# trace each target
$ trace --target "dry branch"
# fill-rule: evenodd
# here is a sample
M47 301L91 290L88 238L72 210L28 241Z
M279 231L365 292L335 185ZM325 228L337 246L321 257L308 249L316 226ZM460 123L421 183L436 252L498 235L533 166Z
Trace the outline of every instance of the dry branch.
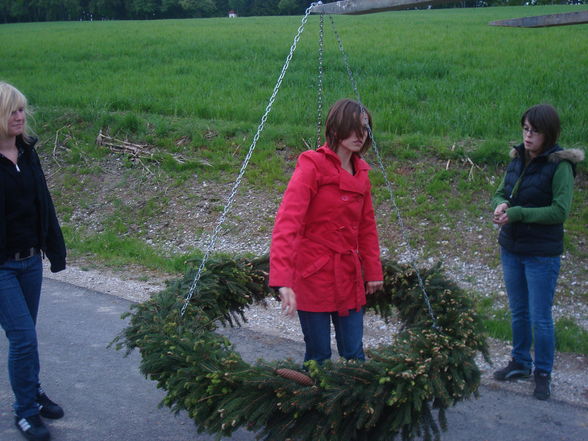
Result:
M132 143L126 140L120 140L104 134L103 134L101 129L96 140L96 144L100 146L104 146L116 153L128 154L134 159L153 159L153 153L148 151L149 145L147 144L140 144Z
M154 174L145 164L142 160L147 160L158 163L154 156L153 147L152 145L146 144L133 143L127 140L121 140L104 134L101 129L96 139L96 145L106 147L115 153L130 155L131 160L139 162L146 170L150 174ZM184 164L188 160L180 155L171 155L179 164ZM212 166L207 160L196 160L201 164L205 166Z

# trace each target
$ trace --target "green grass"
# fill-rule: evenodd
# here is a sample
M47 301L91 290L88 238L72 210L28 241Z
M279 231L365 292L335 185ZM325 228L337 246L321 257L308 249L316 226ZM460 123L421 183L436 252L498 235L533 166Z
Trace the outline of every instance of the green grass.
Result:
M155 146L154 165L172 175L179 185L195 173L204 179L231 180L251 142L299 24L301 17L253 17L236 20L214 19L182 20L36 23L0 25L1 56L12 61L1 66L0 77L19 86L37 109L37 131L49 149L58 130L69 152L68 162L88 168L90 160L106 153L93 145L99 129L115 137ZM373 111L377 144L388 162L404 164L427 157L456 162L467 157L482 166L498 167L505 163L509 146L520 140L519 115L531 104L548 101L559 109L563 120L562 146L584 146L588 137L588 82L582 81L588 61L588 45L583 26L525 29L487 26L490 20L581 9L586 7L547 6L530 8L491 8L393 12L352 17L338 16L334 19L365 104ZM285 184L295 155L315 142L318 18L311 15L251 162L246 179L254 186L274 188ZM409 215L420 216L436 200L447 202L447 193L458 186L460 194L481 196L494 190L484 178L464 182L463 174L450 181L438 175L433 181L423 169L415 168L413 179L398 183L398 194L407 196L406 206L416 198L402 186L426 181L430 198L419 198L420 207L411 207ZM325 40L325 104L338 98L354 95L328 19ZM581 234L585 221L567 226L575 234ZM578 193L576 207L587 206L585 193ZM469 204L466 210L476 210L479 204ZM579 215L571 219L585 219L584 208Z
M430 135L455 141L470 137L480 141L490 153L520 138L517 118L527 106L544 101L552 102L561 112L564 125L563 144L583 144L588 137L588 84L583 80L588 57L584 26L525 29L487 26L488 22L496 19L582 9L559 6L531 8L491 8L393 12L354 17L338 16L335 22L352 66L364 102L373 110L378 136L385 138L420 136L419 144ZM164 137L173 132L174 117L208 122L229 121L241 124L243 131L248 133L258 124L301 17L266 17L260 18L139 21L75 22L0 25L3 58L11 60L2 67L1 77L20 86L43 116L47 111L73 111L88 123L97 117L118 131L142 136L146 131L144 115L159 116L154 132ZM284 126L282 136L299 146L301 134L310 140L314 132L316 88L317 17L311 16L270 117L270 123ZM325 81L326 103L353 93L328 20L326 28ZM109 114L113 112L125 113L109 122Z
M478 310L484 318L484 325L489 336L500 340L511 341L512 339L511 317L508 308L496 308L496 300L492 298L488 297L478 301ZM561 352L568 352L588 355L588 332L580 326L571 318L562 317L556 320L555 327L556 349Z
M588 355L588 332L577 324L574 320L567 318L561 318L555 322L556 350L560 352L567 352ZM511 341L512 337L512 333L510 319L490 318L484 321L488 335L491 337L507 341Z
M90 234L64 226L63 228L64 236L69 247L74 250L75 255L91 254L112 267L122 268L139 263L143 267L153 270L162 271L171 274L179 274L185 271L187 261L199 253L183 255L167 256L163 251L159 250L136 238L121 236L116 229L111 229L101 234Z
M114 136L158 146L153 160L180 183L195 173L210 179L229 179L245 153L275 81L299 19L295 17L266 17L229 21L221 19L142 22L56 23L0 26L5 56L16 61L5 66L1 76L18 84L38 108L39 134L49 133L66 128L69 132L69 162L87 164L87 156L97 156L93 141L98 130L105 130ZM539 101L551 101L561 109L563 118L574 122L566 127L562 141L574 144L586 140L586 96L572 80L561 84L559 71L569 72L568 78L582 77L582 60L587 60L581 44L569 45L581 36L575 28L532 30L548 43L547 53L570 52L568 57L520 57L533 52L534 42L524 37L528 30L488 27L486 21L523 12L529 9L496 8L481 10L413 11L356 17L337 17L337 28L343 39L365 103L373 110L379 145L390 161L418 159L424 155L441 158L470 156L476 163L494 165L505 161L507 148L519 135L517 116L526 106ZM311 18L247 173L248 182L271 189L287 180L283 157L275 154L276 145L282 145L295 156L314 135L316 16ZM461 193L478 195L492 190L483 182L464 183L463 176L448 181L438 170L432 180L424 170L416 169L413 182L427 182L428 199L419 195L413 208L414 194L399 187L410 221L430 211L427 205L441 199L454 209L459 198L447 203L447 193L457 184ZM352 93L340 55L328 25L325 76L326 102ZM185 138L188 142L178 148L178 139ZM51 57L44 54L44 47L51 47ZM458 143L457 150L449 151L447 146ZM188 158L179 163L173 154ZM534 13L554 10L534 8ZM273 35L268 46L267 34Z
M556 342L556 350L563 352L570 352L588 355L588 332L577 324L574 320L567 318L561 318L555 322Z

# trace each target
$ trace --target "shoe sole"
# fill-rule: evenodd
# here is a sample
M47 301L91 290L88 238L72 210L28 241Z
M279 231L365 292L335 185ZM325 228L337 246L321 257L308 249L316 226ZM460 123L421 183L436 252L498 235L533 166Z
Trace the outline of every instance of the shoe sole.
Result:
M25 437L27 440L32 441L50 441L51 437L50 433L48 433L44 436L36 436L29 433L26 433L21 426L17 423L15 423L15 425L21 435Z
M64 416L64 412L62 412L58 414L46 412L44 412L42 408L39 413L41 417L48 419L51 419L56 420L61 418Z
M510 381L519 379L524 378L528 378L532 375L531 374L530 372L522 371L511 371L511 372L503 377L501 376L493 376L495 380L500 381Z

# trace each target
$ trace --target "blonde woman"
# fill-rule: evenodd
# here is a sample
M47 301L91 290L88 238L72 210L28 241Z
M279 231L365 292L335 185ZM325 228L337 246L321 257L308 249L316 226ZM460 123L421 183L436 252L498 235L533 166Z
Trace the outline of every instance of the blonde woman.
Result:
M10 381L15 397L14 407L16 428L29 440L45 441L50 439L50 434L40 417L58 419L64 415L62 408L49 399L40 386L39 375L40 366L37 346L36 321L40 298L42 278L42 255L46 255L51 263L51 272L57 272L66 268L66 252L63 238L39 159L35 150L36 139L29 135L27 125L27 101L24 95L10 84L0 81L0 323L9 341L8 368Z

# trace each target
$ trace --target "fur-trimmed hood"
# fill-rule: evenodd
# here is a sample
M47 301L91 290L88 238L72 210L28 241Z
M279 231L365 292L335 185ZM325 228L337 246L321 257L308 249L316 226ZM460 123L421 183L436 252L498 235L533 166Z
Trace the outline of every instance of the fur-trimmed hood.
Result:
M555 149L559 147L556 145L552 150L556 150L552 153L546 152L539 156L546 154L548 157L548 161L558 163L564 160L570 161L574 165L584 160L585 156L584 150L572 148L573 149ZM513 159L519 157L520 153L520 150L524 149L524 144L519 144L511 149L509 156Z
M560 162L566 160L574 164L576 164L584 160L585 156L585 152L580 149L565 149L552 153L549 157L549 162Z

